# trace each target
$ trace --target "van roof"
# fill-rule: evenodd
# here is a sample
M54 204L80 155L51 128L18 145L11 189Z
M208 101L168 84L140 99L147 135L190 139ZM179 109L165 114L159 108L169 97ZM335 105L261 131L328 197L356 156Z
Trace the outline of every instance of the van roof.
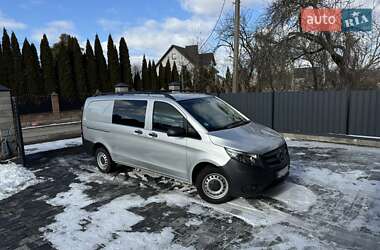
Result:
M124 97L145 97L148 99L163 99L168 98L176 101L180 101L199 98L210 97L211 95L204 94L200 93L194 93L178 92L160 91L158 92L130 92L119 94L104 94L92 97L90 98L93 99L103 99L101 100L110 99L121 99Z

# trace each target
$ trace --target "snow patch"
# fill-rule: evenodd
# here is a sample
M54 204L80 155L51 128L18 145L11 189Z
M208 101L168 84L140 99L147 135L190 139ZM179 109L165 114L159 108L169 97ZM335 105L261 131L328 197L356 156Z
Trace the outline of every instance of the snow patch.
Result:
M82 145L82 139L83 138L79 137L77 138L61 140L54 141L36 144L26 145L24 148L26 156L27 155L43 152L55 150L63 148L73 147Z
M177 192L173 191L173 192L166 193L162 193L148 198L147 203L154 203L152 202L158 203L162 203L167 202L165 203L169 206L175 206L184 207L189 205L195 200L189 197L188 197L182 193Z
M380 139L380 137L375 136L371 136L357 135L347 135L350 137L367 138L365 139Z
M202 224L203 222L201 220L194 218L192 218L187 222L184 224L189 227L190 226L198 226Z
M295 155L302 156L306 155L306 153L302 152L298 152L296 153L295 154Z
M159 233L134 232L122 232L118 233L119 238L109 243L104 249L109 250L119 250L129 249L133 250L148 249L160 249L171 250L194 249L192 248L186 248L181 246L177 244L173 244L174 235L171 228L165 228Z
M280 185L275 186L263 194L263 195L279 201L283 203L288 207L293 210L299 211L300 212L304 212L308 211L311 206L317 201L317 196L309 189L304 186L299 185L289 182L285 182Z
M267 227L262 229L257 233L255 233L255 239L251 242L240 248L243 249L271 249L275 250L290 249L329 249L326 246L321 244L320 240L312 235L303 235L296 231L292 228L284 225L276 224L269 228Z
M289 147L298 147L315 148L319 148L323 149L324 148L329 149L327 148L343 149L355 152L373 153L380 154L380 148L370 147L341 144L328 143L324 142L308 141L298 141L294 140L286 139L286 142Z
M303 167L299 167L294 170L292 175L299 177L301 181L310 185L317 185L325 189L329 189L343 194L343 200L348 203L355 204L360 198L362 206L358 211L358 215L356 216L346 225L349 230L361 230L361 228L367 228L373 232L380 233L380 217L379 213L380 209L380 202L379 198L380 188L380 181L368 179L369 177L364 171L356 170L337 173L325 168L319 169L320 168Z
M83 172L78 174L78 179L83 183L71 183L69 191L57 194L55 198L48 200L47 203L54 206L63 206L65 211L55 216L55 222L45 227L40 229L44 233L44 237L48 240L58 249L81 249L81 250L102 248L111 249L186 249L179 245L173 243L174 235L171 228L163 228L161 232L157 233L135 232L130 232L132 226L145 218L127 210L134 207L143 207L148 204L154 202L160 203L164 202L171 206L177 206L184 207L191 204L191 199L180 193L174 192L160 194L149 198L145 199L137 195L126 195L116 198L108 203L93 210L87 208L97 201L88 196L85 191L92 188L85 183L97 181L99 183L116 180L107 175L96 173ZM188 223L195 225L200 222L192 221Z
M207 203L203 201L199 200L198 203L200 203L204 206L209 207L220 213L236 217L248 223L255 227L258 226L266 226L273 225L279 223L283 221L291 221L297 224L301 224L296 218L292 217L287 214L276 209L261 201L257 201L257 204L252 206L247 199L242 198L238 198L227 203L219 204L218 205ZM255 206L259 205L258 207Z
M315 154L316 156L323 157L330 157L330 155L328 154L322 154L319 153Z
M316 184L322 187L326 187L332 189L338 190L347 196L354 196L358 193L365 194L373 198L377 198L377 190L380 190L380 182L373 180L368 180L368 176L365 172L358 170L349 171L337 173L325 168L303 167L294 171L293 170L293 175L299 177L302 182L310 184Z
M32 172L26 169L20 165L11 162L6 164L0 164L0 200L7 198L25 189L30 186L34 185L40 182Z
M66 125L79 124L82 122L80 121L73 121L71 122L55 123L53 123L42 125L31 126L23 127L22 130L34 129L39 128L51 127L58 126Z
M199 215L204 214L206 211L207 210L203 207L197 204L192 204L188 207L187 212L188 212L192 214Z
M55 222L42 229L44 233L45 238L51 242L57 249L95 249L101 246L105 246L105 249L125 249L126 245L130 249L149 249L153 248L162 249L180 249L180 246L171 243L174 237L170 228L164 228L161 233L146 233L128 232L132 226L145 218L128 211L128 209L134 207L141 207L151 202L136 195L126 195L119 197L100 207L95 211L86 211L85 208L95 202L84 193L89 187L82 183L72 183L68 192L58 194L56 197L46 202L52 205L65 207L63 212L59 214L55 217ZM181 199L174 195L161 196L160 199L166 197L172 202Z

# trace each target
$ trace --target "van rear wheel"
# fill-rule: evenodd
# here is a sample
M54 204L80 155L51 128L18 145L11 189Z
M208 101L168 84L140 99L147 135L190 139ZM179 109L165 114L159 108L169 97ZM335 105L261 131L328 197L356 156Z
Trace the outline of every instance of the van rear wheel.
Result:
M201 170L196 180L196 186L199 194L202 199L210 203L218 204L228 202L233 198L230 195L230 183L228 179L223 172L223 171L218 168L209 166Z
M109 153L104 147L101 147L96 150L95 155L96 160L98 169L102 172L107 173L111 172L114 165L114 163Z

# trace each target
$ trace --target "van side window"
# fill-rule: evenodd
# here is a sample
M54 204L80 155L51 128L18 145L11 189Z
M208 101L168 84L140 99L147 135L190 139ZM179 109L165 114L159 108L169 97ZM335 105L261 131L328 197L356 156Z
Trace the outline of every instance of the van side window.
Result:
M156 131L165 132L165 134L168 130L168 129L172 127L176 127L185 128L185 118L172 106L166 103L162 102L155 102L154 104L153 115L153 124L152 129Z
M147 101L139 100L115 100L114 105L112 119L112 123L117 124L131 126L140 128L144 128L145 122L145 118L147 103Z

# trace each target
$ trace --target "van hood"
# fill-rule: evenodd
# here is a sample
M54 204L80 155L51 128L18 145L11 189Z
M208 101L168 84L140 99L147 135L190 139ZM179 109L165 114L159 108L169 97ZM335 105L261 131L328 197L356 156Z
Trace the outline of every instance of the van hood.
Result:
M285 141L282 136L277 132L269 128L259 124L252 122L247 124L239 127L217 131L209 132L208 134L211 141L215 144L220 146L234 149L243 152L259 154L263 154L277 148L282 145Z

